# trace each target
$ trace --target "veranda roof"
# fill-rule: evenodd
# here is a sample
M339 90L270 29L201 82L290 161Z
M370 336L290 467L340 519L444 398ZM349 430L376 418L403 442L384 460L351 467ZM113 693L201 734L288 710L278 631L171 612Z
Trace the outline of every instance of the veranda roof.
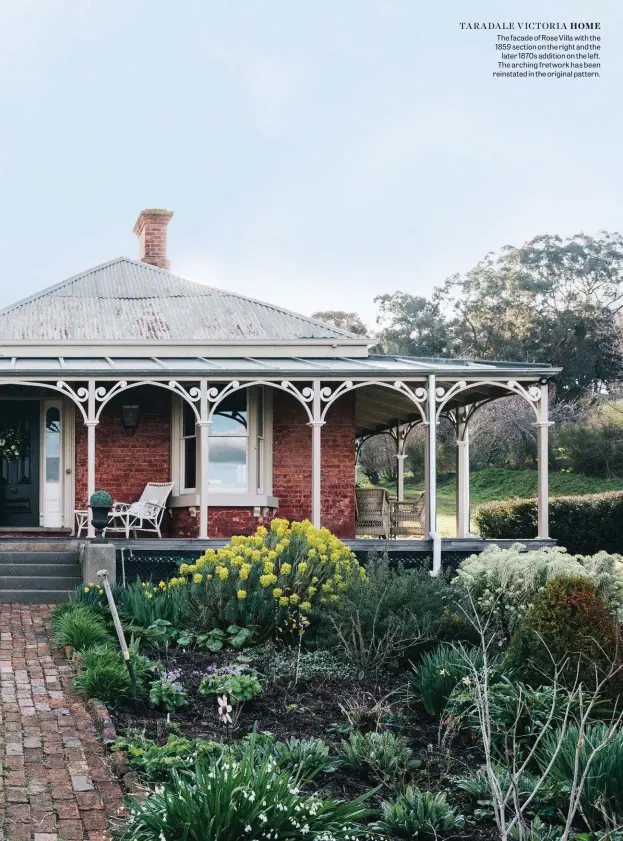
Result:
M369 385L354 390L357 435L362 435L421 418L418 409L408 397L381 384L400 379L410 382L415 389L418 383L424 386L428 375L435 374L437 387L447 389L462 379L474 384L472 388L459 392L446 408L507 396L509 392L503 384L511 380L523 380L526 386L555 375L559 370L548 365L465 359L444 359L373 355L365 358L327 357L310 358L288 357L189 357L143 356L121 357L99 356L80 357L74 356L0 356L0 380L20 382L66 379L79 380L94 377L99 381L127 379L164 380L191 380L195 377L206 377L215 382L226 380L303 380L319 379L327 383L351 380Z

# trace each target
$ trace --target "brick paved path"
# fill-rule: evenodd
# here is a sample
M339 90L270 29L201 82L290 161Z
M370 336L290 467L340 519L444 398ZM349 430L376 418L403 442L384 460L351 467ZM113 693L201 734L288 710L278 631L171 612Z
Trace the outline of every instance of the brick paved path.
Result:
M71 667L49 647L50 634L45 623L51 609L44 605L0 605L0 749L3 767L0 783L0 841L102 841L109 838L107 816L117 813L122 792L110 774L102 748L97 739L91 719L82 701L70 693Z

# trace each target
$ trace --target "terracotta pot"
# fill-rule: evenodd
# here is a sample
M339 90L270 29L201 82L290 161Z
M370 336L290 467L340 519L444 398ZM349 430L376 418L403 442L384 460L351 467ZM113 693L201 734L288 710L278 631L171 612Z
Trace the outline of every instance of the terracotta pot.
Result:
M66 647L65 645L65 655L67 660L72 660L74 651L73 647L71 645L67 645Z

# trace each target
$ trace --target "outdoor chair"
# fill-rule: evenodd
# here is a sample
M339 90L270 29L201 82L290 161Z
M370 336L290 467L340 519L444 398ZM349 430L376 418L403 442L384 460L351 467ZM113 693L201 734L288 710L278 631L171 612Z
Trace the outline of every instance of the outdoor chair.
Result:
M104 538L107 532L123 532L128 540L132 531L135 536L138 531L152 532L161 537L161 525L166 507L166 503L173 487L173 483L148 483L138 501L131 503L114 503L109 518L109 525L101 532Z
M359 536L374 536L382 538L388 538L390 534L390 504L388 490L381 488L364 488L355 490L355 508L356 512L355 533Z
M422 493L417 500L405 501L395 501L391 502L391 537L399 537L424 536L425 499L425 495Z

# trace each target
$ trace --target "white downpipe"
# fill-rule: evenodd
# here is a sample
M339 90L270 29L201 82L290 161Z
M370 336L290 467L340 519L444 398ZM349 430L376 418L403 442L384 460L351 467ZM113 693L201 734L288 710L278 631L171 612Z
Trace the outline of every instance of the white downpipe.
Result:
M427 464L428 518L429 537L433 540L433 562L432 575L437 576L441 570L441 539L437 532L437 517L436 494L437 487L436 476L436 457L437 453L436 426L436 375L429 375L428 380L427 411L428 420L427 435Z
M208 504L209 482L209 431L210 423L208 419L209 410L208 395L208 382L204 379L200 379L200 398L199 402L200 414L200 419L197 424L200 435L200 483L199 528L199 538L208 539Z
M321 420L321 402L320 398L321 384L319 380L314 380L313 384L312 421L308 424L312 427L312 501L311 520L313 525L319 529L321 526L321 429L325 422Z
M537 423L538 457L538 538L544 539L549 538L549 501L548 478L548 434L549 428L552 424L548 418L548 384L541 384L541 396L539 402L539 419Z
M457 537L462 538L469 537L470 531L470 476L469 453L469 436L467 420L458 417L457 424L457 496L456 523Z

